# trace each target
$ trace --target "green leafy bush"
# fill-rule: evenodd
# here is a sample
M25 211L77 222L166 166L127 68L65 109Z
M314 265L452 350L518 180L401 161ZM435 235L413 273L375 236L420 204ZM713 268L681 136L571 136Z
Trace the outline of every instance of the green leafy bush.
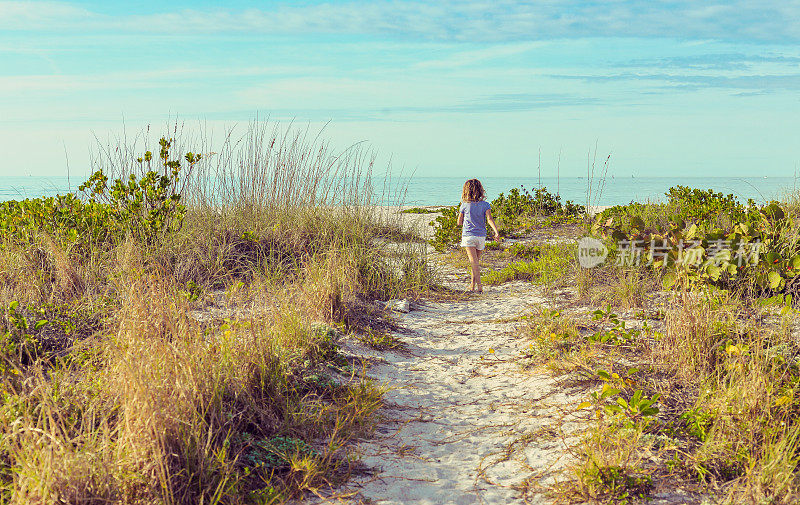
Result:
M160 173L151 168L153 156L149 150L138 161L141 170L147 163L147 171L139 178L132 172L125 181L119 178L110 183L107 175L100 170L93 173L78 189L85 194L83 198L70 194L0 203L0 237L21 245L33 243L40 233L45 233L56 240L73 244L98 245L114 243L129 233L136 239L148 245L153 245L170 233L180 228L187 208L179 203L181 198L178 186L181 161L170 159L171 141L161 138L160 143ZM188 152L184 157L191 167L201 159L201 155Z
M595 221L592 232L616 242L618 259L624 264L628 260L639 260L652 269L662 269L665 273L663 279L664 287L671 287L679 281L691 284L706 283L736 290L746 295L795 295L800 289L800 245L796 225L776 203L772 203L757 210L746 208L743 222L735 222L726 228L710 227L710 223L688 223L681 219L673 219L666 228L649 229L641 218L634 217L624 226L614 226L612 221Z
M724 195L711 189L703 190L679 185L671 188L665 193L668 198L668 204L676 206L676 215L684 219L692 219L702 223L716 220L721 215L725 215L734 222L746 221L750 213L755 210L755 203L751 198L746 206L741 204L733 194Z
M547 187L535 188L533 194L522 186L518 188L512 188L507 196L502 192L492 203L493 214L501 221L503 228L510 230L518 228L527 220L537 217L560 216L571 216L575 217L585 214L585 207L569 201L562 205L560 195L554 195L547 191Z
M159 161L161 173L152 169L152 152L148 151L136 161L141 165L147 164L147 171L138 180L135 174L131 173L126 180L116 179L109 185L107 176L101 171L96 171L78 190L88 192L91 201L100 200L108 205L110 217L116 228L131 232L135 238L146 244L153 244L170 232L177 231L182 224L187 209L180 202L181 196L178 187L181 161L170 159L171 141L161 137L159 142L160 146ZM188 152L184 156L190 167L200 161L202 155Z
M454 246L459 243L461 236L461 228L457 223L459 206L442 208L439 212L442 214L430 223L434 230L434 237L429 241L438 252L442 252L449 248Z
M121 234L122 230L117 227L118 223L110 219L110 207L94 201L85 202L73 194L45 198L27 199L20 201L7 201L0 203L0 237L18 244L31 244L40 233L45 233L59 241L87 243L104 243Z
M665 194L667 203L641 203L635 202L606 209L596 217L595 222L611 225L628 233L633 227L642 230L661 230L673 223L685 223L695 224L704 231L727 227L739 222L750 222L758 219L758 208L753 200L748 200L747 205L741 204L733 194L724 195L711 189L704 190L678 185L669 189Z
M517 228L521 219L532 212L534 200L530 193L521 186L520 188L512 188L509 192L507 197L504 193L500 193L492 202L492 207L494 215L501 223L502 227L509 229Z

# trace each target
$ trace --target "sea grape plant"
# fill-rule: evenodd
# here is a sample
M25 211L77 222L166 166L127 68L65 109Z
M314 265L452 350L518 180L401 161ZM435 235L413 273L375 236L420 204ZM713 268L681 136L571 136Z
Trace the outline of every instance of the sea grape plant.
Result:
M688 221L678 216L673 216L666 227L648 226L637 215L620 222L618 218L601 216L592 224L591 233L608 239L618 258L636 252L636 259L651 269L664 271L663 284L668 288L678 284L712 284L758 295L795 294L800 288L800 244L792 221L775 201L758 209L746 208L735 216L742 219L724 228L710 223L714 216L702 214L697 218Z
M90 201L101 200L109 206L111 219L142 242L151 245L170 232L176 231L181 227L187 208L180 203L181 197L178 186L181 161L170 159L171 140L161 137L159 158L162 170L158 172L151 168L152 152L148 151L136 160L139 165L148 164L148 170L138 180L135 174L131 173L126 180L118 178L109 184L107 175L97 170L78 190L88 193ZM183 155L190 168L200 161L202 155L189 152Z
M559 195L554 195L548 191L546 187L534 188L532 193L522 186L518 188L512 188L507 196L502 192L491 203L494 214L502 223L505 228L512 230L519 227L525 219L529 219L533 217L562 216L578 217L585 214L586 209L582 206L569 201L563 204Z
M78 189L84 195L69 194L0 203L0 238L21 245L33 243L39 234L44 233L56 240L74 245L96 245L112 244L129 234L144 244L153 245L181 227L187 209L180 202L179 176L182 166L181 161L171 158L172 141L162 137L160 141L159 170L152 169L153 154L149 150L136 161L142 174L139 178L133 172L126 179L118 178L110 182L108 176L101 170L95 171ZM183 156L190 170L203 156L189 151Z

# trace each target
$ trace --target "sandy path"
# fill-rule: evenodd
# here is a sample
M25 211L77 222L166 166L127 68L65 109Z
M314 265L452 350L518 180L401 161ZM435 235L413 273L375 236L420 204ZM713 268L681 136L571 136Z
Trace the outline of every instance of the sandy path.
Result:
M516 330L520 323L512 320L547 302L530 282L506 284L465 300L456 302L425 302L416 306L411 313L397 315L398 322L405 329L397 336L407 344L404 352L377 352L348 342L347 350L374 361L368 375L391 388L385 395L386 406L381 413L384 419L373 439L362 441L358 447L363 463L372 469L372 475L356 477L348 483L347 490L358 493L347 503L418 504L525 503L518 486L535 474L546 479L533 481L545 484L569 458L560 430L574 428L572 422L558 428L562 410L571 412L582 397L566 395L548 374L521 370L521 350L527 346ZM528 493L528 503L545 503L544 496Z

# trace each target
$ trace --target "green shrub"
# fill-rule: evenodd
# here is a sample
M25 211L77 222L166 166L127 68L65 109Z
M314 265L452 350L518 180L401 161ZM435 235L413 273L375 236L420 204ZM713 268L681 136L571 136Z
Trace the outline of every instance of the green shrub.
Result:
M152 169L152 152L148 151L141 157L136 160L142 168L147 163L147 171L138 180L135 174L131 173L126 182L118 178L109 185L107 176L101 171L96 171L78 190L88 192L90 201L103 201L109 208L109 216L115 228L130 232L139 241L151 245L163 238L167 233L176 231L181 227L187 208L180 204L181 197L178 184L181 165L180 160L170 160L171 141L161 137L159 142L161 146L159 156L162 174ZM190 167L200 161L202 155L188 152L184 156Z
M0 203L0 237L21 245L33 243L39 233L44 233L63 243L90 245L101 245L117 242L128 233L144 244L153 245L181 227L186 209L180 202L181 197L178 186L181 161L170 159L171 141L161 138L160 164L163 174L151 169L152 154L149 150L138 161L143 167L146 162L148 169L139 179L132 172L126 180L116 179L109 184L108 176L101 170L96 171L78 189L85 194L84 200L73 194ZM188 152L184 157L191 167L201 159L201 155Z
M642 219L635 216L624 226L614 226L612 221L597 220L592 227L592 232L606 237L616 242L618 258L622 262L638 259L651 268L664 270L664 287L670 287L680 281L691 284L710 284L738 291L746 295L795 295L798 291L798 284L795 279L800 275L800 244L796 225L776 203L772 203L759 209L742 209L744 221L732 223L728 228L712 227L708 221L700 225L675 218L667 227L650 230ZM702 203L692 209L701 213ZM641 258L634 258L637 253Z
M459 243L461 236L461 228L457 223L459 206L442 208L439 212L442 214L429 224L434 227L434 237L429 241L438 252L442 252L449 248L454 247Z
M568 216L577 217L585 214L585 207L569 201L562 205L560 195L554 195L547 191L547 187L535 188L533 194L520 185L520 188L512 188L507 196L502 193L492 202L493 214L501 221L503 229L512 230L519 228L523 223L537 217L544 218L557 216L562 217Z
M7 201L0 203L0 237L14 243L24 245L33 243L40 233L46 233L59 242L81 243L88 244L104 243L121 235L125 231L117 227L118 222L111 220L110 207L94 201L85 202L73 194L45 198L27 199L20 201Z
M512 188L507 197L502 192L492 202L492 208L494 216L500 221L502 226L507 229L513 229L519 226L520 221L524 217L530 215L533 210L533 204L534 200L530 193L521 186L520 188Z
M668 203L650 203L644 204L636 202L607 208L595 218L595 222L611 225L627 233L634 229L656 231L664 229L674 223L686 223L695 224L703 231L710 231L716 228L725 228L740 222L751 222L758 219L758 209L753 200L748 200L747 205L741 204L733 194L724 195L711 189L703 190L679 185L671 188L665 193Z
M691 219L702 223L716 220L721 215L725 215L733 221L746 221L749 213L755 209L755 203L751 198L746 206L742 205L733 194L724 195L720 192L716 192L711 189L705 190L678 185L669 189L665 194L668 198L668 203L676 207L676 215L684 219Z

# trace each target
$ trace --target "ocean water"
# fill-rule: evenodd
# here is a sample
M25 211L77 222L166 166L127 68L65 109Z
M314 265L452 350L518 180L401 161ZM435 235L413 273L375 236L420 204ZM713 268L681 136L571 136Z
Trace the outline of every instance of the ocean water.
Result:
M522 186L529 190L538 187L540 183L552 193L561 195L562 201L571 200L577 203L595 205L611 205L626 204L632 201L664 201L666 192L671 186L681 185L732 194L744 202L752 198L759 204L780 198L797 190L798 181L789 177L608 177L604 180L594 179L591 185L591 193L587 194L587 178L572 177L568 178L538 177L486 177L481 179L490 201L502 192L507 193L512 188ZM393 179L374 178L376 199L385 204L422 205L454 205L459 203L464 177L406 177ZM0 201L49 196L75 190L84 179L61 177L5 176L0 178Z
M21 200L27 198L33 198L43 196L52 196L61 193L69 192L71 182L73 192L82 181L74 180L68 181L68 177L16 176L2 176L0 179L0 201L15 200Z
M726 194L733 194L743 202L753 198L758 204L781 198L797 189L798 181L790 177L643 177L609 177L604 180L593 180L589 192L586 177L559 178L547 177L538 178L486 177L480 179L490 201L502 192L507 194L510 189L521 186L529 190L542 186L552 193L560 195L562 202L569 200L579 204L600 205L618 205L633 202L666 201L665 194L670 187L680 185L703 189L711 189ZM421 177L398 181L396 186L407 184L404 205L426 205L457 204L460 199L464 178L444 177Z

